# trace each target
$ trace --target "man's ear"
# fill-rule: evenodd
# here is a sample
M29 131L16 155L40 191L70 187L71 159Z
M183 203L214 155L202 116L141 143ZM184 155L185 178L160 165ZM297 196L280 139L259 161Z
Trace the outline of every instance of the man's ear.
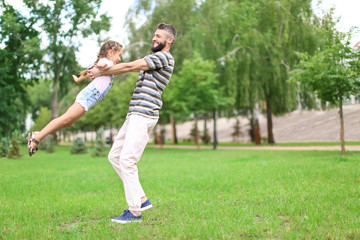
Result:
M171 37L167 39L167 41L171 46L174 42L174 38Z

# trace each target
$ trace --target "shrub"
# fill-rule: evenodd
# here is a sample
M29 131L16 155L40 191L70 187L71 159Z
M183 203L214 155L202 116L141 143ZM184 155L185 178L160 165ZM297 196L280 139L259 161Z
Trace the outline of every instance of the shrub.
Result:
M208 144L210 143L211 139L210 134L209 136L208 130L206 127L203 132L203 135L201 135L201 139L203 143Z
M6 157L9 149L9 144L10 146L9 140L7 138L3 137L2 139L1 137L0 146L0 157Z
M243 134L241 130L240 120L237 118L236 117L236 121L234 125L233 124L233 128L234 130L232 134L231 134L233 138L233 142L239 142L240 135L241 137Z
M92 156L97 157L101 157L106 155L105 151L104 153L105 147L105 143L102 139L103 130L98 130L97 132L95 146L93 153L92 151Z
M42 140L40 144L39 145L39 149L44 150L49 153L51 153L55 152L54 145L54 139L53 134L51 134L47 136L43 139Z
M8 150L7 157L10 158L18 158L22 157L21 153L20 152L20 148L18 144L17 140L15 137L11 139L11 143L9 147L9 152Z
M72 148L70 150L72 155L73 154L78 154L87 153L87 148L84 141L79 137L74 140Z

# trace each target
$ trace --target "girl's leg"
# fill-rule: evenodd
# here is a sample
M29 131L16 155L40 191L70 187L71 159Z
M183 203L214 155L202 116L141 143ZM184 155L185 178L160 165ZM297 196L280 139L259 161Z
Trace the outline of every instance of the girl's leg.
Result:
M76 122L78 120L85 114L85 110L83 106L79 103L75 102L64 114L59 117L54 119L43 128L40 132L36 134L34 138L38 141L40 142L44 137L51 133L63 128L72 126L72 124ZM38 145L32 141L31 143L31 147L35 149Z

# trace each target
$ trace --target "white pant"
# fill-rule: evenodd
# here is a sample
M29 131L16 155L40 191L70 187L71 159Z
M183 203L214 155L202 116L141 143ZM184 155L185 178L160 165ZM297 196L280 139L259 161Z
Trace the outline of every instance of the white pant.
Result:
M126 200L129 206L129 210L136 211L140 211L141 203L141 198L145 196L145 194L140 183L138 173L137 163L140 159L149 139L149 134L156 124L158 119L147 118L143 116L134 114L129 114L117 135L112 147L109 153L108 158L117 173L123 181Z

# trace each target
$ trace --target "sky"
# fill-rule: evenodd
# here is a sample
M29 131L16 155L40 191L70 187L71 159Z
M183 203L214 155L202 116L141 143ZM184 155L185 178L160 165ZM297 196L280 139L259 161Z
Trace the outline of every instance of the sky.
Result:
M317 15L322 15L323 13L331 8L335 8L335 16L340 17L340 21L337 26L338 30L343 31L348 31L351 27L356 26L360 27L360 16L359 12L360 6L360 0L313 0L313 4L314 10ZM111 39L119 42L124 45L124 50L126 51L127 36L124 29L125 17L128 9L134 2L134 0L103 0L100 12L108 15L112 17L111 25L113 25L107 35ZM82 67L86 67L90 66L96 58L99 48L95 38L90 39L84 39L82 42L82 46L77 54L77 59ZM21 10L24 9L22 2L22 0L4 0ZM360 39L360 34L355 34L352 40L352 44L355 45Z

